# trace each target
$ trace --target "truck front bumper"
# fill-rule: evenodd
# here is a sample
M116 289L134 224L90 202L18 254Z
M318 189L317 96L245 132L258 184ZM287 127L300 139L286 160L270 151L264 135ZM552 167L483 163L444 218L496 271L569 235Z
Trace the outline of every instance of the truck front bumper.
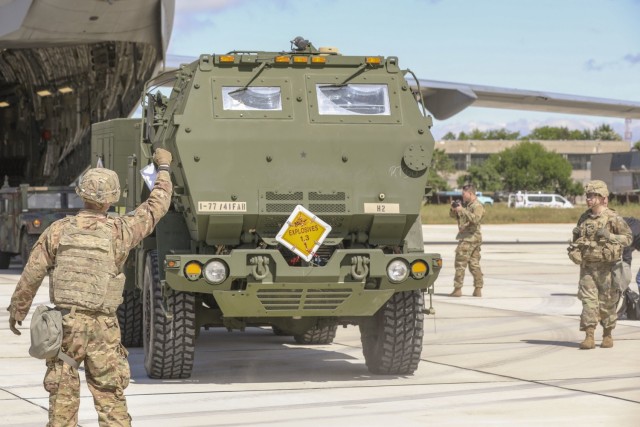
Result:
M386 254L378 249L337 249L324 266L290 266L278 250L234 250L228 255L167 254L164 263L166 284L174 290L213 294L225 317L368 316L373 315L396 291L426 290L433 285L442 267L442 260L439 254L412 253ZM215 285L207 280L203 274L194 274L194 263L203 269L212 261L222 262L226 268L227 276ZM399 281L390 280L388 269L392 262L408 269L407 277Z

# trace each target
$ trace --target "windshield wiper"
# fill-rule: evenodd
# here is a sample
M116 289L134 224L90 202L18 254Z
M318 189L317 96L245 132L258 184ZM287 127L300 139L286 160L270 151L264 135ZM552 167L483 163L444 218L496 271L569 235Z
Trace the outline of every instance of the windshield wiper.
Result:
M229 95L246 90L249 86L268 65L267 62L262 62L259 66L255 71L253 75L250 79L244 86L233 91L229 92Z
M328 84L325 86L334 87L342 87L346 86L347 82L348 82L361 73L366 70L369 64L365 63L362 63L352 74L348 76L345 80L338 84Z

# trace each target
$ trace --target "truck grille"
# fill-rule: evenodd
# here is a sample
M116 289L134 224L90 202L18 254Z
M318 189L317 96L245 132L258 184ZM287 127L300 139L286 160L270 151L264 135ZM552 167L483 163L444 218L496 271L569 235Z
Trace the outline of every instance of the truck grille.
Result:
M335 310L345 301L351 296L352 290L345 287L345 289L259 289L256 295L266 311L307 310Z
M349 214L351 201L349 195L343 191L325 193L316 191L291 191L285 192L260 190L260 208L259 231L267 236L275 236L283 225L288 217L298 204L305 206L313 213L318 215L321 219L331 225L332 231L328 237L332 237L341 235L345 215Z

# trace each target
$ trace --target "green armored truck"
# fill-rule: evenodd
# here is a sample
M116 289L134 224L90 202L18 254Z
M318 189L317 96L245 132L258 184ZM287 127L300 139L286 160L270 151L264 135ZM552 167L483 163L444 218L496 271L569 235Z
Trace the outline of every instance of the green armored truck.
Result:
M151 163L153 147L164 147L174 154L171 172L174 188L172 207L151 236L132 252L127 264L128 281L119 315L125 345L144 347L146 371L151 378L187 378L192 372L196 339L201 328L217 326L239 331L248 326L271 326L277 335L290 335L300 344L327 344L333 341L338 326L358 325L366 364L371 372L381 374L412 374L417 368L422 350L423 318L432 308L425 308L424 293L430 296L443 262L438 254L425 254L419 212L434 143L430 130L431 120L408 83L396 57L341 55L333 48L318 48L298 37L287 52L235 51L224 54L205 54L171 74L173 88L169 97L153 91L168 80L162 75L147 85L142 119L117 119L92 125L92 163L115 169L124 187L118 206L130 211L147 198L154 178Z
M55 186L31 186L22 183L19 187L10 187L5 179L5 183L0 189L0 269L9 268L11 258L16 255L21 255L23 265L26 263L32 248L42 232L53 222L68 215L75 215L83 206L82 200L76 195L74 187Z

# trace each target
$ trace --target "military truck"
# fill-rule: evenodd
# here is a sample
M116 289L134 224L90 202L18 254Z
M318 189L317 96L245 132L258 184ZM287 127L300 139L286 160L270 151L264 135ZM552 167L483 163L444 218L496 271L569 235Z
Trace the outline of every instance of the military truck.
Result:
M430 130L432 121L410 87L396 57L342 55L331 48L318 48L298 37L287 52L235 51L223 54L205 54L168 76L160 76L147 85L142 119L117 119L92 125L92 162L116 170L124 188L118 205L130 211L148 197L153 175L140 173L149 169L154 147L164 147L174 154L171 172L174 188L172 207L151 236L131 253L126 272L128 278L119 315L125 345L143 345L146 371L151 378L188 378L192 371L196 339L201 329L216 326L238 331L250 326L272 327L277 335L289 335L302 344L331 344L338 326L358 325L366 364L376 374L411 374L417 369L422 349L424 315L434 309L425 307L425 291L430 297L442 264L441 255L425 253L419 212L434 143ZM289 219L293 211L303 208L309 213L310 226L291 233L299 242L317 244L308 258L296 254L296 241L291 246L278 240L278 236L294 225ZM328 225L325 240L304 233L315 228L314 217ZM171 94L166 96L154 90L174 78Z
M7 269L13 256L20 255L24 266L27 261L32 248L42 232L53 222L68 215L74 215L83 205L82 200L76 195L74 187L54 186L31 186L27 184L22 184L18 187L10 187L6 178L4 184L0 189L0 269Z

